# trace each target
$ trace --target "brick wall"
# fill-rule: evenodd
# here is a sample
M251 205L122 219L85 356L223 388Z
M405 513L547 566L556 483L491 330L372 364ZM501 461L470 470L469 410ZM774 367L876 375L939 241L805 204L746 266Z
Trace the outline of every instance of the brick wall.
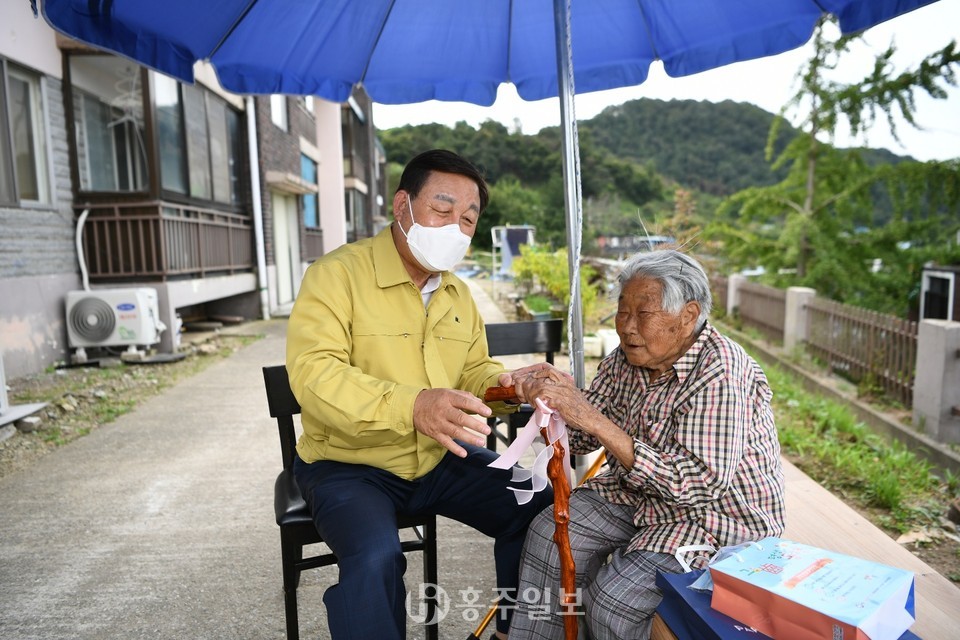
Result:
M271 121L270 97L256 97L256 116L259 139L258 143L261 183L261 203L263 208L265 252L267 264L275 264L273 234L273 220L270 190L266 186L265 176L267 171L280 171L300 177L301 172L300 137L316 144L316 124L314 116L307 111L302 99L290 97L286 98L288 130L284 132Z

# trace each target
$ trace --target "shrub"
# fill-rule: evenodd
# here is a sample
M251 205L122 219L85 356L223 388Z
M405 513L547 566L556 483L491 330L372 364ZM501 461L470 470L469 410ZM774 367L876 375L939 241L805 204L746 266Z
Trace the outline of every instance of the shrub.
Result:
M563 249L552 252L546 248L533 245L522 245L520 256L514 259L513 270L519 286L524 289L535 293L544 292L552 298L560 302L565 306L569 306L570 301L569 270L567 251ZM580 270L582 310L583 318L589 318L594 312L597 304L598 290L589 284L596 274L589 265L583 265Z

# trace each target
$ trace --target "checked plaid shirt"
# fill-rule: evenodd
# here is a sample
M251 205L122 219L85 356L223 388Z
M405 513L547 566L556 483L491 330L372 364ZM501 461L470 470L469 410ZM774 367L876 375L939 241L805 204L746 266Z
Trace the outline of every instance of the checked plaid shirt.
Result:
M776 429L770 402L772 394L762 369L739 345L719 333L708 323L690 349L667 371L651 384L648 370L629 364L619 348L603 360L585 398L634 439L634 464L629 470L608 454L609 470L584 484L612 503L635 506L634 522L638 529L625 551L644 550L673 554L682 545L709 545L716 548L782 534L784 527L784 484ZM601 443L583 432L570 429L570 446L573 453L584 454L598 449ZM702 554L691 563L695 567L705 564Z

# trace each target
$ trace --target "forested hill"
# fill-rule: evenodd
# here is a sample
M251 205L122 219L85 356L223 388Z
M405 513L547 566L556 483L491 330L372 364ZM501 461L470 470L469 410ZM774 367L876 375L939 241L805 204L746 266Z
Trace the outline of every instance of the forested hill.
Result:
M727 195L751 186L772 184L776 178L764 156L769 131L774 115L754 105L729 101L718 103L689 100L666 101L642 99L607 108L597 116L578 125L593 142L619 157L643 164L651 163L657 172L687 187L715 195ZM790 125L783 127L778 148L795 135L796 131Z
M706 101L640 99L609 107L595 117L579 123L579 129L588 133L593 143L609 151L617 157L640 163L651 163L657 172L687 187L711 194L724 196L752 186L770 185L783 177L783 172L776 176L765 158L766 143L774 115L752 104L729 101L714 103ZM866 164L896 163L905 159L884 149L861 149ZM778 152L799 132L787 123L781 129L776 148Z
M595 152L647 168L686 188L718 196L729 195L747 187L769 185L784 177L774 175L764 155L768 135L774 115L749 103L640 99L609 107L595 117L578 121L581 143L581 158L588 158ZM544 179L542 172L554 166L543 157L544 149L557 154L559 129L554 127L524 137L527 143L521 145L505 127L488 122L478 131L462 123L453 129L438 125L424 125L384 131L382 136L389 161L403 164L418 151L429 146L451 145L486 167L489 176L495 181L500 175L511 174L537 182ZM905 159L885 150L862 150L867 164L894 163ZM786 124L782 128L778 150L798 132Z

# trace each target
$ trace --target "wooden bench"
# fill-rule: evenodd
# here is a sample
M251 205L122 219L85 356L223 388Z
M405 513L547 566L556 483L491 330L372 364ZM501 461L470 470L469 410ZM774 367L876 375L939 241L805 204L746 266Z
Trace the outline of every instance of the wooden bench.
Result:
M916 577L916 621L910 630L924 640L934 640L960 637L960 589L827 490L822 487L789 462L785 462L787 526L783 538L835 551L912 571ZM655 617L651 639L656 640L676 640L660 617Z

